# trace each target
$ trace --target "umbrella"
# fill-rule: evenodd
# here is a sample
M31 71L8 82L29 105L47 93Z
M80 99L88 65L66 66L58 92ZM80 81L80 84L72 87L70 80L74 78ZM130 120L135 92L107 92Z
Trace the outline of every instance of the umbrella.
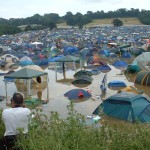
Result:
M83 89L73 89L69 91L64 94L65 98L66 97L70 100L85 99L83 100L90 98L91 96L91 94L87 91L86 91Z

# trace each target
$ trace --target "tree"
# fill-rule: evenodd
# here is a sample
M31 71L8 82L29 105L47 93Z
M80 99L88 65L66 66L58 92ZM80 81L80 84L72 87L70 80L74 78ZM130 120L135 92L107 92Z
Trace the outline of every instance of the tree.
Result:
M15 34L21 32L21 29L17 27L8 25L0 25L0 36L4 34Z
M52 21L50 21L48 26L51 30L58 27L57 26L53 21Z
M113 25L117 27L122 26L123 26L123 22L120 20L116 18L117 19L113 19L112 24L113 22Z
M66 20L67 25L75 26L76 25L74 17L75 16L71 13L73 12L67 12L65 16L64 17L65 21Z
M25 32L26 31L32 30L32 29L31 25L27 25L25 28Z
M150 14L150 11L142 10L140 11L142 12L138 17L141 23L145 24L146 25L150 25L150 16L149 18Z

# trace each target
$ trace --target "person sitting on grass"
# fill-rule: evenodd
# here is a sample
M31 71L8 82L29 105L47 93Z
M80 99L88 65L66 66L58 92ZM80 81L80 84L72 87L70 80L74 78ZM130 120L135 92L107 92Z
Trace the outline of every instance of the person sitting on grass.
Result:
M13 108L4 109L2 113L2 120L5 126L5 131L3 141L3 145L2 143L0 149L2 150L6 149L9 150L13 149L14 146L15 148L15 143L20 132L24 133L25 135L28 131L28 126L30 121L30 117L31 111L27 108L26 108L24 104L24 100L22 94L20 93L14 93L12 98L11 101L11 107Z

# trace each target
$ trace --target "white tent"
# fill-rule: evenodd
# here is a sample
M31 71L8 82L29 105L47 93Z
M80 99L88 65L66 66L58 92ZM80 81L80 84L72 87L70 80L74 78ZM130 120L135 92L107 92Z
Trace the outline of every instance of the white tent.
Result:
M43 45L43 43L39 42L36 41L36 42L31 43L31 45L35 45L37 49L38 45Z
M21 58L20 61L32 61L30 57L26 56L25 56Z
M9 54L6 54L2 56L1 55L0 59L6 61L4 62L10 63L19 61L19 58L13 55Z
M139 69L145 70L149 70L149 67L148 69L147 64L149 64L150 60L150 52L145 52L141 54L134 59L133 64L135 64L139 66L141 68Z

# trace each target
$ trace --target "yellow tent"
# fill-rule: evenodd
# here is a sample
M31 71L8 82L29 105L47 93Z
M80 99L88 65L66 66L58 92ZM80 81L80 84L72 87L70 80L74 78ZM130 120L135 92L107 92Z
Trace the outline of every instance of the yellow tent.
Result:
M131 92L137 94L142 94L144 92L142 90L138 90L132 86L128 86L124 88L119 91L118 92L118 93L123 91L127 92Z

